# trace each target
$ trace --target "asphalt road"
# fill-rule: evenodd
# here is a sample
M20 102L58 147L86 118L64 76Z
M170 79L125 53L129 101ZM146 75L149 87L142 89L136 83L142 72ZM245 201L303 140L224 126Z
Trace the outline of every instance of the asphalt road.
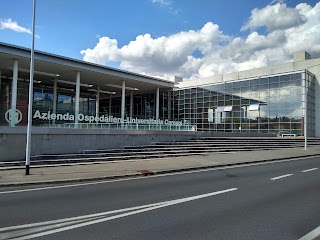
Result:
M28 188L10 189L0 189L0 239L30 239L36 237L40 239L172 239L270 239L292 240L300 238L320 225L320 158L309 158L307 159L251 166L230 168L172 175L151 177L72 186L21 191Z

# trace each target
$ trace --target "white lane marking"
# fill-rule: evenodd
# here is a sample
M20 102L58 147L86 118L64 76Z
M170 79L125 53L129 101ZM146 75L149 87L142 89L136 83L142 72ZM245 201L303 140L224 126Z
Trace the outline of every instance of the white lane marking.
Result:
M276 177L269 179L271 180L276 180L280 179L294 175L292 174L285 174L287 175L283 175Z
M109 183L136 180L151 178L156 178L176 175L180 175L198 173L203 172L216 171L225 169L229 169L247 167L253 166L270 164L277 163L288 162L301 160L313 158L320 158L316 156L310 156L308 157L304 157L292 159L280 160L273 161L267 162L254 163L239 165L222 167L218 167L210 169L205 169L188 171L172 173L157 175L150 176L146 177L145 176L139 177L133 177L122 179L120 179L101 181L82 183L63 185L54 186L50 187L32 188L28 189L16 190L0 192L0 194L5 194L16 193L27 192L32 191L47 190L62 188L76 187L80 186L93 185Z
M151 204L136 207L117 210L107 212L76 217L38 223L21 225L3 228L0 229L0 233L6 232L5 237L12 239L20 240L24 240L39 237L56 233L73 229L87 226L116 219L149 211L183 203L217 195L230 192L237 190L237 188L232 188L228 189L194 196ZM103 216L113 213L119 213L122 212L127 212L116 215L105 217ZM48 226L53 223L57 225ZM7 232L12 230L14 232ZM83 220L87 218L87 221ZM66 220L72 220L69 222ZM33 229L32 227L37 227Z
M26 228L35 227L53 224L63 223L73 221L81 220L89 218L95 218L111 214L124 212L143 208L150 207L162 204L167 202L159 202L161 203L157 203L145 205L134 207L127 208L99 213L86 215L76 217L66 218L37 223L26 224L15 226L0 228L0 233L2 232Z
M310 168L312 169L307 169L300 172L304 173L316 170L318 170L318 168Z
M300 240L314 240L318 237L320 236L320 226L318 227L304 236L299 239Z

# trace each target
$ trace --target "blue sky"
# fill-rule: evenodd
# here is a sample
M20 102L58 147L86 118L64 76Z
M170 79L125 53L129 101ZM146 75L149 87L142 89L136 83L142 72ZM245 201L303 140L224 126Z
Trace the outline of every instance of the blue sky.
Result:
M310 41L310 45L305 46L310 53L314 56L320 57L320 38L310 37L307 33L320 36L320 17L314 16L320 13L320 6L319 1L292 1L250 0L246 1L232 0L121 0L37 0L36 29L37 38L35 44L35 49L43 51L146 74L167 78L173 75L180 75L187 79L208 76L220 73L240 70L273 64L283 61L289 61L293 52L302 50L300 42ZM0 41L26 47L31 47L31 40L32 0L0 0L1 4L0 13ZM277 56L282 48L281 57ZM294 32L299 33L299 40Z

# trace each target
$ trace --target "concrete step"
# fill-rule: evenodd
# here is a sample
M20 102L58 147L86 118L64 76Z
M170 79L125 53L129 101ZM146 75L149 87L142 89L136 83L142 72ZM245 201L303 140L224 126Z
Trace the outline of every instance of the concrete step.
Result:
M194 140L192 141L184 141L166 142L156 142L152 143L155 145L161 144L162 145L183 144L193 142L191 143L198 144L207 143L226 144L256 144L257 142L262 144L263 143L267 144L270 143L288 144L299 143L304 143L304 141L289 141L285 140L279 141L272 141L268 140L262 141L261 140L257 141L257 140L238 141L232 140L234 141L227 140L229 141L223 140ZM320 144L320 141L308 141L308 143L313 144Z
M148 155L154 152L176 152L188 150L196 151L203 150L209 150L226 151L231 148L235 150L244 149L262 148L266 148L266 147L275 149L284 148L298 147L301 145L280 145L276 144L262 145L258 145L257 144L250 146L245 145L243 146L216 146L204 145L198 146L192 145L166 146L168 145L160 146L156 145L156 146L151 145L143 148L140 147L136 148L117 149L111 150L89 150L82 154L69 154L49 155L45 155L33 156L32 160L58 159L79 158L85 158L101 156L125 156L137 154L144 154Z
M79 158L57 159L34 160L30 163L33 165L47 165L54 164L83 163L93 162L106 161L130 160L140 159L159 158L170 157L189 156L215 152L219 153L236 152L243 151L266 150L277 149L275 148L263 147L265 148L260 148L236 149L214 150L209 149L199 150L186 150L178 152L166 153L168 152L147 152L143 154L139 154L124 156L109 156L97 157ZM23 161L13 161L11 162L0 162L0 167L17 166L22 166L26 163Z
M90 162L92 159L123 160L157 156L161 155L166 156L175 156L178 154L188 154L192 155L197 153L212 152L246 151L261 149L273 149L299 147L303 147L304 139L264 138L221 138L206 137L202 138L197 138L186 141L164 142L156 142L149 145L137 146L128 146L122 149L89 150L85 150L81 153L77 154L57 154L32 156L31 161L36 162L46 162L71 161L73 159L76 161L86 161ZM308 145L320 145L320 139L308 139ZM21 164L21 162L15 162L14 164Z
M174 144L160 144L152 145L132 146L128 146L123 149L135 149L154 148L161 148L176 147L205 146L214 146L221 147L240 146L253 146L251 147L258 146L268 146L272 145L277 146L301 146L304 144L300 143L292 143L288 144L278 143L270 143L266 144L256 143L248 143L244 144L244 143L239 144L219 143L203 143L199 144L187 142L180 143ZM94 151L100 151L98 150L84 150L83 153L86 153ZM308 145L317 145L312 143L311 143Z
M229 140L244 141L248 140L263 141L283 141L287 140L294 141L304 141L304 138L302 137L295 137L297 138L289 137L249 137L199 137L195 138L191 138L191 140L212 140ZM317 138L312 137L308 138L308 141L320 141L320 138Z

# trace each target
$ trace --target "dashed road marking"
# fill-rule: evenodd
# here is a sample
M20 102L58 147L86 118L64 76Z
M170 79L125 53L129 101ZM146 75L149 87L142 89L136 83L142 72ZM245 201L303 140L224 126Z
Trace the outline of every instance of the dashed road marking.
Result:
M307 169L300 172L303 172L304 173L316 170L318 170L318 168L310 168L312 169Z
M285 174L287 175L283 175L276 177L269 179L271 180L276 180L280 179L294 175L292 174Z

